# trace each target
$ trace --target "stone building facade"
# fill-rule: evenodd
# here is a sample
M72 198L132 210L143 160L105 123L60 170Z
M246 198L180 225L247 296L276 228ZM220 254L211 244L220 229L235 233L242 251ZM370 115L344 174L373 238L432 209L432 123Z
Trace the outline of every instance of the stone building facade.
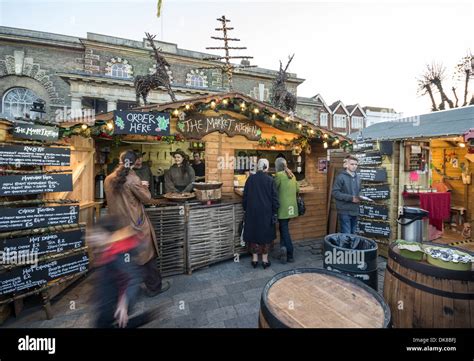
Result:
M138 105L133 82L135 76L150 74L155 71L155 63L152 57L152 50L145 38L139 41L92 33L83 38L8 27L0 27L0 113L5 117L21 116L28 112L34 99L40 98L45 101L49 118L60 122L92 113L98 114L117 109L125 109ZM217 63L205 60L210 54L178 48L177 44L155 41L156 46L161 49L163 55L170 65L168 72L170 76L172 88L178 100L201 95L217 93L228 90L227 80L218 69L206 69ZM245 69L238 69L233 76L233 89L263 101L269 101L273 81L278 72L274 70L253 67ZM319 94L311 98L298 97L297 115L309 121L326 128L348 134L353 130L348 120L346 128L334 127L334 112ZM170 101L170 96L162 89L150 92L148 99L148 103L160 103ZM289 91L297 96L297 88L304 80L290 73L286 84ZM350 116L343 104L335 110L339 113L343 112Z
M138 41L97 34L88 33L86 38L75 37L16 28L0 27L0 112L7 116L18 116L28 110L34 98L40 98L45 101L49 116L54 115L66 107L76 114L84 109L93 109L96 113L125 108L137 105L133 82L134 76L150 74L155 70L154 60L151 56L151 49L146 40ZM204 60L209 54L181 49L175 44L157 41L156 46L162 49L164 56L170 65L169 73L172 81L172 87L178 99L226 91L226 79L218 69L206 69L216 63ZM234 90L238 91L264 101L268 101L273 80L278 72L257 67L239 70L234 74L233 83ZM170 101L169 95L163 90L150 92L149 103L156 103ZM291 73L287 84L288 90L296 94L298 85L305 81Z

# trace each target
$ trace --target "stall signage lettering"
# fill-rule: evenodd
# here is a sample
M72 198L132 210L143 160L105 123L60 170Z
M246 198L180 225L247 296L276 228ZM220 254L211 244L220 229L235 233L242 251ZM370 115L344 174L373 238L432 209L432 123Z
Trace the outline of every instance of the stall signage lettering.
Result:
M2 145L0 147L0 165L12 165L17 167L26 166L42 165L57 166L70 166L70 149L66 148L55 148L32 146Z
M73 274L88 271L89 261L88 255L82 254L74 255L55 260L24 267L17 267L8 272L0 273L0 295L3 295L18 292L45 285L49 282L58 278Z
M377 182L386 182L387 180L387 173L385 168L375 169L366 168L364 169L360 169L357 171L362 181Z
M391 232L389 223L380 222L376 222L360 220L358 222L359 234L364 235L368 235L384 237L389 237Z
M359 205L359 213L361 217L368 218L378 220L387 220L388 218L388 209L386 206L380 205L372 205L363 204Z
M368 150L373 150L374 148L374 143L372 142L364 142L362 143L357 143L353 144L353 151L356 152L362 152Z
M382 162L382 155L378 152L366 152L362 153L355 154L356 158L357 156L359 166L363 166L380 165Z
M0 219L0 231L6 231L30 228L36 228L70 224L77 224L78 222L79 206L53 206L49 207L38 207L16 208L2 208L2 216Z
M381 200L390 198L390 189L388 185L377 185L375 186L365 187L360 191L360 195L373 199L379 199Z
M170 135L170 117L168 113L150 112L126 111L114 111L114 134L127 134L150 135L157 135L166 136Z
M40 140L53 141L58 140L59 132L59 128L55 127L41 125L27 124L17 124L13 129L13 135L18 138L33 140Z
M71 191L73 190L72 181L72 174L68 173L69 174L40 174L18 175L0 176L0 196L12 196L30 194L36 194L46 192L60 192Z
M79 249L85 246L84 233L81 229L71 231L56 233L46 234L16 238L0 240L0 251L4 257L8 258L8 254L12 255L16 252L17 257L20 252L29 252L30 254L34 253L40 255L62 252L70 250Z
M215 132L224 133L231 137L237 135L242 135L251 140L256 141L261 138L261 128L253 122L241 120L233 118L226 114L222 114L217 116L208 116L196 114L189 119L183 120L178 122L177 127L178 131L184 135L184 137L194 139L200 139L207 134Z

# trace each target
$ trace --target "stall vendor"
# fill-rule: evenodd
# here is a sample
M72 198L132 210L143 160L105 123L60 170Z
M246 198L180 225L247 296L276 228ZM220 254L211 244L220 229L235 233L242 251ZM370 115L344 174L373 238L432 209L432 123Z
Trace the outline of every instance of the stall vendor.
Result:
M196 181L200 182L204 182L205 178L205 165L203 161L201 160L200 153L198 152L194 152L193 155L193 161L192 166L195 172L196 180Z
M138 177L141 179L143 185L145 181L147 186L152 193L153 195L153 175L151 170L147 163L143 163L143 154L147 154L137 150L134 150L135 153L137 157L137 159L133 167L133 169Z
M189 163L188 156L181 149L177 149L175 152L171 152L175 162L165 174L165 189L167 193L172 192L191 192L193 188L193 183L195 180L195 174L194 170Z

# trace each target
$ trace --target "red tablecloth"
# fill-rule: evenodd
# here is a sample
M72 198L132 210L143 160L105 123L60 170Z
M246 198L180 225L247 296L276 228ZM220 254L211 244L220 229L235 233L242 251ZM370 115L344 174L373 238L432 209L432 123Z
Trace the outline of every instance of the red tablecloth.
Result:
M443 193L436 192L434 193L419 193L420 203L420 208L428 211L430 224L437 228L438 230L442 230L443 221L449 219L450 215L451 194L449 192Z

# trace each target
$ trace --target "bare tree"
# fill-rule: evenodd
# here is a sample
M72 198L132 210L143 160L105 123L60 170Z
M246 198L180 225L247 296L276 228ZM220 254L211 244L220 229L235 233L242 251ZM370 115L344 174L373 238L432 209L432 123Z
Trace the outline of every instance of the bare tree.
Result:
M441 103L439 107L440 111L445 109L445 103L449 103L448 104L450 108L454 108L454 103L449 99L444 90L442 83L445 79L445 75L446 69L441 63L437 63L433 62L431 65L427 65L427 69L425 75L429 82L436 87L440 94L441 98Z
M449 106L449 108L455 108L468 105L469 91L469 82L474 72L474 63L472 53L469 51L467 56L463 57L457 65L456 65L452 80L453 80L453 84L451 88L455 101L455 103L448 97L444 90L443 85L446 78L446 69L443 65L434 62L430 65L426 65L425 71L422 73L421 77L417 79L418 85L418 94L425 95L429 95L432 105L432 111L443 110L446 108L446 102ZM462 81L464 84L463 101L461 106L457 91L457 84ZM441 99L440 105L436 105L433 89L433 87L439 92ZM469 104L470 105L474 104L474 96L473 94Z
M465 106L468 104L469 84L469 80L473 73L472 65L473 57L469 50L468 55L467 55L461 59L459 63L456 66L455 71L455 75L458 81L464 80L464 88L463 105L461 106Z
M435 111L439 110L436 104L431 86L431 83L428 81L423 77L424 78L418 79L418 93L423 96L424 95L428 94L431 100L432 104L432 111Z

